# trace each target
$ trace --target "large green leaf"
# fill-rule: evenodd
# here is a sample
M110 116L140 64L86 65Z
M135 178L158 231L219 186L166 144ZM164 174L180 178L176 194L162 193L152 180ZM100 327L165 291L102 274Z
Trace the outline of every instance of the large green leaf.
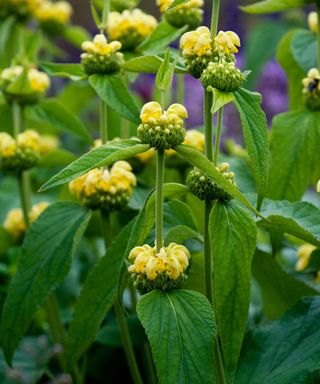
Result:
M175 147L175 151L200 170L225 190L225 191L238 200L254 213L259 216L260 214L247 199L237 188L223 177L223 176L203 154L197 150L190 146L184 145L179 145Z
M41 123L50 125L62 131L69 132L79 137L84 140L88 143L92 143L92 139L85 126L82 121L67 109L65 108L63 104L56 99L49 99L41 102L37 104L30 106L26 107L26 117L31 125L34 123L39 124Z
M262 98L260 94L251 92L241 88L235 92L235 97L234 102L240 114L246 147L251 161L251 166L257 189L258 195L262 198L266 192L268 184L269 162L270 155L269 153L268 134L267 123L265 114L261 108L261 104Z
M14 277L9 288L8 295L4 305L0 329L1 341L6 358L10 365L15 350L28 327L36 311L44 302L49 295L63 280L69 271L72 256L88 223L91 212L77 204L59 202L48 207L38 219L30 227L22 247L20 260L17 273Z
M59 63L41 62L40 65L41 69L42 69L51 76L56 77L69 78L76 81L79 80L86 78L87 75L85 74L83 66L81 64L63 63Z
M260 287L264 306L264 314L270 319L276 319L283 315L288 309L305 296L317 295L318 292L300 280L298 280L284 271L272 256L266 253L258 251L255 254L252 266L253 275Z
M320 344L320 330L319 326L320 316L320 298L305 298L287 313L283 318L263 327L261 327L249 332L246 336L239 366L236 377L235 384L301 384L308 383L309 376L315 369L319 368Z
M320 209L307 202L297 202L291 203L287 201L277 201L265 200L262 209L262 214L269 220L262 220L257 223L266 228L275 229L284 233L290 234L316 246L320 247Z
M195 291L179 290L174 290L168 293L155 290L141 297L136 310L149 339L156 367L159 384L178 384L195 383L210 384L215 383L213 346L216 332L214 321L214 314L208 301L203 295Z
M296 61L293 55L291 47L293 38L300 30L291 30L282 38L278 46L277 53L277 59L282 68L284 69L288 78L289 87L289 91L290 109L301 109L303 105L302 80L307 74L302 70L300 66Z
M94 267L87 278L85 282L75 307L73 318L69 328L69 332L65 357L66 366L71 369L84 352L95 339L102 321L113 304L117 296L118 286L118 282L122 266L126 257L126 252L129 238L135 221L131 221L120 233L114 240L108 249L106 253Z
M320 144L320 113L307 111L293 111L277 115L273 121L271 141L271 163L269 179L269 186L268 197L277 200L285 199L291 201L299 200L303 195L309 183L311 174L314 169L318 170L320 178L320 156L319 152Z
M137 49L142 52L149 53L158 53L162 51L170 45L170 43L174 41L181 36L182 33L186 31L188 27L184 26L179 29L171 25L164 20L162 20L157 27L152 33L149 37L140 44Z
M291 48L293 56L295 60L300 66L303 71L307 73L311 68L317 68L317 38L315 34L310 31L306 30L300 30L294 35L291 41Z
M160 67L163 62L163 58L155 55L146 55L144 56L140 56L129 60L125 62L122 66L124 70L129 72L146 73L156 74ZM176 66L175 71L177 73L185 73L186 69L182 65L178 63ZM172 58L169 59L172 61Z
M210 216L209 229L213 262L214 286L214 297L215 311L221 342L225 367L231 378L234 373L240 353L242 343L246 328L250 303L251 273L251 263L255 251L257 235L257 230L256 225L253 219L247 211L232 202L224 204L216 201L213 206Z
M100 98L111 108L117 112L123 117L128 120L136 124L140 124L140 115L139 110L120 74L116 73L117 74L106 75L102 75L94 74L89 77L89 81L90 85L94 88Z
M292 8L301 7L314 2L314 0L265 0L250 5L241 7L245 11L249 13L256 13L261 14L278 12L287 10Z
M166 244L171 244L169 243L175 242L179 244L183 244L186 240L190 239L194 239L197 240L202 243L203 241L203 236L201 235L195 230L185 225L177 225L170 229L167 234L165 240Z

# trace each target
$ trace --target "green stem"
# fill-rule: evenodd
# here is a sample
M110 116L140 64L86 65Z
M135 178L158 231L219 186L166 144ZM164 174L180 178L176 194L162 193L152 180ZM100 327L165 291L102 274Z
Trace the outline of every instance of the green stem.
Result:
M12 104L12 108L13 126L13 134L14 138L17 138L18 134L23 131L24 127L23 126L23 112L21 107L18 103L14 101Z
M184 93L185 89L184 82L184 74L177 74L177 102L181 104L184 104Z
M317 35L318 47L317 51L318 57L318 68L320 72L320 1L318 0L317 3L317 7L318 23L318 28Z
M220 0L213 0L212 14L211 23L211 33L212 37L215 37L217 33L218 27L219 16L220 6Z
M102 141L102 144L105 144L108 140L108 125L107 121L108 111L106 103L101 99L100 100L100 137Z
M62 346L64 346L66 342L66 332L60 317L58 302L55 294L51 294L45 303L45 307L47 316L47 320L49 324L52 339L55 344L59 344Z
M205 288L206 296L210 303L213 304L213 278L212 262L211 251L209 231L209 220L210 214L212 207L212 201L205 201L204 214L204 254Z
M110 219L110 215L106 212L101 210L100 212L101 216L101 226L102 234L104 241L105 245L105 249L107 250L111 243L112 239L111 230Z
M218 162L218 158L220 149L221 136L222 130L223 110L223 108L221 108L218 113L217 129L215 141L215 146L213 158L213 162L215 166L216 166Z
M156 247L158 253L163 245L163 194L164 172L164 150L157 150L157 154L156 185Z
M26 224L27 228L28 227L30 223L29 219L29 215L31 208L32 204L31 199L31 191L30 180L29 175L27 171L23 171L18 174L18 177L19 189L20 195L21 207L23 212L24 220Z
M220 384L226 384L227 382L225 376L222 358L221 349L219 342L219 338L217 335L215 342L215 361L216 371L217 383Z
M213 99L213 95L212 92L205 91L204 99L205 99L204 113L205 135L205 153L207 158L211 161L212 161L213 157L213 139L212 141L213 135L213 127L211 109Z

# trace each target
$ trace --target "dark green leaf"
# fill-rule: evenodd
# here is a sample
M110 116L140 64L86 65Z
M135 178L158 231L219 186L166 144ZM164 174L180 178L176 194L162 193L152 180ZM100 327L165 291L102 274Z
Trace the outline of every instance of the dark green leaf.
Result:
M216 332L212 307L203 295L195 291L179 290L174 290L168 293L156 290L142 296L138 303L137 309L138 315L145 329L150 342L158 376L159 384L179 384L194 383L211 384L215 382L213 346ZM174 355L170 352L174 347Z
M241 7L242 9L243 10L249 13L256 13L260 14L269 13L273 13L287 10L293 8L300 7L304 6L313 2L313 0L265 0L250 5Z
M56 77L69 78L73 80L80 80L86 77L83 67L81 64L71 64L69 63L65 64L57 63L41 62L40 64L40 68L46 72L49 76Z
M54 176L41 187L41 191L52 187L66 183L84 174L92 169L110 165L116 161L121 160L125 160L139 153L147 151L150 147L148 144L141 144L141 142L137 140L123 140L119 141L116 141L93 149L76 160Z
M210 86L206 89L214 93L213 102L211 112L213 115L223 107L234 100L235 96L234 93L222 92L217 89Z
M320 314L320 298L305 298L287 313L283 318L265 326L249 332L246 336L240 362L237 373L235 383L240 384L301 384L306 383L310 373L319 367L320 343L320 332L319 328Z
M301 30L296 33L293 37L291 41L291 47L293 56L295 60L299 65L303 71L307 73L311 68L317 68L317 40L316 35L310 31L305 30Z
M69 271L72 256L78 244L90 218L90 211L74 203L62 203L58 202L48 207L38 219L33 223L28 232L22 247L21 256L17 273L10 285L7 298L4 305L2 316L0 331L2 346L7 360L10 365L15 350L28 327L36 311L44 302L49 295L63 280Z
M257 236L257 230L255 222L248 212L232 202L224 204L216 201L213 206L210 216L209 229L213 262L214 282L213 290L214 294L215 311L226 369L230 376L234 374L240 354L242 343L246 328L250 303L251 273L251 263L255 251Z
M138 108L129 92L128 88L124 82L120 74L116 73L111 75L90 75L89 80L90 85L94 88L100 98L111 108L117 112L123 117L128 120L136 124L140 124L140 114Z
M167 233L167 235L165 240L167 244L171 244L169 243L175 242L179 244L183 244L186 240L190 239L194 239L200 241L198 242L203 242L203 236L193 229L187 226L183 225L178 225L174 227Z

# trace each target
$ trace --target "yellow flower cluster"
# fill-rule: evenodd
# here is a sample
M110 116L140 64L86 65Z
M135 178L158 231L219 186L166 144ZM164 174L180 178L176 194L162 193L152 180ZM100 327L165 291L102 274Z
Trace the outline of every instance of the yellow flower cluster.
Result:
M45 134L47 135L41 135L40 138L40 146L39 150L41 155L44 155L49 153L55 150L59 147L60 143L58 137L51 135L49 135Z
M131 196L132 189L136 184L136 178L132 171L131 165L125 161L117 161L110 170L100 168L94 169L82 176L70 182L69 187L70 191L85 205L92 209L96 209L100 208L108 210L115 210L123 208L128 202Z
M145 14L144 12L139 9L134 9L132 10L126 10L121 13L117 12L111 12L109 16L107 29L109 36L111 40L116 40L120 41L124 50L128 50L133 49L139 45L146 37L150 35L157 25L157 20L153 16Z
M320 110L320 73L318 69L314 68L313 68L308 71L307 77L302 80L303 88L304 86L303 92L305 96L305 102L308 109L318 111Z
M138 288L143 288L143 284L146 289L149 284L148 290L155 289L167 289L169 280L176 281L180 278L185 276L184 274L189 265L190 254L187 248L181 245L175 243L171 243L166 247L161 248L159 252L155 249L157 248L146 245L135 247L130 253L128 258L133 264L129 266L128 270L133 276Z
M199 8L203 7L204 3L204 1L202 0L189 0L189 1L185 3L180 5L179 8ZM157 0L157 4L159 8L161 13L165 13L170 5L172 4L174 0Z
M201 26L194 31L187 32L181 36L180 43L180 47L182 51L183 56L196 56L200 57L205 55L208 56L212 55L212 41L211 34L210 30L206 27Z
M295 267L296 271L302 271L306 269L309 263L311 255L317 248L313 245L309 244L305 244L299 247L297 252L298 260Z
M318 31L318 17L317 12L311 12L308 17L308 24L311 31L312 32L316 34Z
M24 234L26 230L26 224L23 215L22 209L19 208L10 210L6 216L3 226L16 240L20 239ZM50 204L47 202L40 202L32 207L31 211L29 213L29 220L32 224Z
M101 56L105 56L109 55L118 51L121 49L121 43L117 41L114 41L110 43L108 43L106 38L104 34L98 34L94 36L93 41L86 41L82 43L82 50L89 54L93 54Z
M163 111L163 110L160 104L156 102L150 102L145 104L141 110L140 116L142 123L155 125L158 124L160 125L165 124L173 124L171 125L179 124L179 125L183 124L183 119L188 118L188 113L186 109L183 105L177 103L170 106L167 111Z
M316 189L319 194L320 192L320 179L317 184L317 185Z
M219 53L225 54L228 55L233 54L238 52L238 48L236 48L241 46L240 38L239 37L235 32L231 31L220 31L216 37L214 39L214 43Z
M184 142L183 140L183 144L189 145L201 152L204 153L205 145L205 138L204 134L194 129L186 131L186 136ZM175 156L176 152L172 149L170 149L165 152L167 156Z
M142 164L146 164L150 162L153 157L154 159L155 153L155 152L154 148L151 148L151 149L145 152L135 155L135 159L136 157Z
M61 1L53 2L46 0L40 2L40 5L34 11L34 15L36 19L37 19L41 22L54 22L60 24L67 24L70 20L73 11L72 7L69 2L65 1Z

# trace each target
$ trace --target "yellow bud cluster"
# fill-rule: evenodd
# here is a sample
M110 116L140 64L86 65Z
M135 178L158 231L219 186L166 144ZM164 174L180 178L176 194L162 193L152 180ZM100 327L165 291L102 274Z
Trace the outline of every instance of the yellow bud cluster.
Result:
M199 8L203 7L204 3L204 1L202 0L189 0L189 1L179 6L179 9L188 8ZM157 4L159 8L161 13L165 13L170 5L172 4L174 0L157 0Z
M183 34L180 40L180 47L182 51L183 56L197 56L199 57L212 55L212 42L210 30L206 27L200 26L195 31L187 32Z
M170 106L167 111L163 111L161 105L156 102L150 102L145 104L141 110L140 116L142 123L155 125L156 124L162 125L165 124L183 124L183 119L188 118L188 113L186 109L183 105L177 103Z
M18 240L22 238L26 231L26 224L24 218L22 209L16 208L18 209L13 209L8 212L5 219L3 226L14 238ZM32 207L31 211L29 213L29 220L32 224L50 204L47 202L40 202Z
M62 1L52 2L48 0L44 0L34 11L34 15L36 19L40 22L54 22L60 24L67 24L70 20L73 11L72 7L68 1Z
M310 31L316 34L317 32L318 34L318 17L317 12L311 12L308 17L308 23Z
M98 34L94 36L93 41L86 41L82 43L82 50L89 54L92 54L102 56L106 56L116 52L120 50L121 48L121 43L117 41L114 41L110 43L108 43L106 38L104 34Z
M214 39L214 43L219 53L221 53L227 55L233 54L238 52L238 48L236 48L241 46L241 45L239 36L234 32L232 31L220 31L216 37Z
M181 245L175 243L171 243L166 247L161 248L159 252L157 252L156 248L146 245L135 247L130 253L128 258L133 264L129 266L128 270L132 275L136 283L138 288L144 290L161 289L165 290L173 285L167 283L171 280L172 282L181 281L181 277L185 277L185 272L189 265L190 254L187 248Z
M186 138L183 144L189 145L203 153L204 153L205 145L205 136L203 133L196 130L190 130L186 132Z
M128 202L132 192L132 188L136 185L136 178L132 171L131 165L125 161L116 161L109 171L108 169L97 168L90 171L84 175L70 182L69 187L71 193L75 195L82 203L90 208L95 209L101 208L106 210L121 209Z
M296 271L302 271L307 268L308 265L310 260L311 255L317 248L313 245L309 244L305 244L299 247L297 252L298 260L295 267Z
M40 138L40 144L39 142L40 147L39 150L41 155L44 155L49 153L55 150L59 147L60 143L59 138L55 136L51 135L41 135Z
M143 39L150 35L157 25L157 20L153 16L145 14L144 12L139 9L135 9L131 10L126 10L121 13L117 12L111 12L109 16L107 29L109 36L111 40L117 40L121 42L123 49L133 49L141 43Z

